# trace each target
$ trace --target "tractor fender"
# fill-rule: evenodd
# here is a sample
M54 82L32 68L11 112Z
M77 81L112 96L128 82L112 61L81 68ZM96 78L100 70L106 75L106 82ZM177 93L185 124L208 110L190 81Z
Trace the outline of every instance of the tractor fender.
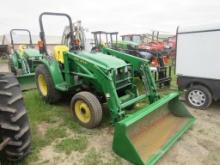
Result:
M49 71L55 86L57 88L58 85L64 82L64 77L63 79L62 73L60 69L59 63L56 60L52 59L42 59L41 62L43 64L47 67Z

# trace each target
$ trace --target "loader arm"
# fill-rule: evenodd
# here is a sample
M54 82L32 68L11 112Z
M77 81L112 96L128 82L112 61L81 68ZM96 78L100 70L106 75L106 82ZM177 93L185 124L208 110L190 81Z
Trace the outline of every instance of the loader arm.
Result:
M158 100L159 98L159 96L156 90L156 85L149 67L148 60L144 59L134 56L115 50L108 48L103 48L102 51L103 53L114 56L123 60L129 63L133 66L134 71L138 72L141 76L144 84L145 89L149 98L149 102L152 103Z

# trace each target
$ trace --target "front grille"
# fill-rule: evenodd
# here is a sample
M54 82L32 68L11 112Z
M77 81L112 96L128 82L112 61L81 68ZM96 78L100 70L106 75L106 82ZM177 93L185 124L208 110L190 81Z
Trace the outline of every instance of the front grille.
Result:
M115 74L115 85L117 90L127 87L129 85L131 85L132 75L129 68L128 67L130 66L126 66L126 67L117 68L117 70Z

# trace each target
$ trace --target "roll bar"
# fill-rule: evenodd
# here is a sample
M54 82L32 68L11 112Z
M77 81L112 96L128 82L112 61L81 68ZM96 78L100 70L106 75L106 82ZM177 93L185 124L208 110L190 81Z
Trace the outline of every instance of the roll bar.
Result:
M40 38L42 42L42 48L40 48L41 53L46 53L44 54L49 55L47 49L46 43L45 34L43 23L43 16L47 15L50 16L60 16L65 17L67 18L69 22L70 32L71 45L69 46L73 47L75 46L73 40L74 42L73 29L71 25L72 25L72 21L71 17L68 14L64 13L60 13L48 12L45 12L41 13L39 17L40 33Z
M13 36L13 32L18 31L20 31L27 32L29 36L29 45L32 46L33 46L32 37L31 36L31 32L27 29L11 29L10 31L10 35L12 48L14 51L14 43Z

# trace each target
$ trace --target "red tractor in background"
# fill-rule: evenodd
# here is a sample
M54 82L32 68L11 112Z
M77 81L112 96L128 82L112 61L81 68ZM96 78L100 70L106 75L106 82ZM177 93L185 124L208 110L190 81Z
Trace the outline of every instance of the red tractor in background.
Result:
M141 40L143 41L143 42L139 44L138 49L147 51L153 54L151 62L153 66L169 65L169 58L174 55L176 47L176 38L175 36L167 37L159 37L159 32L157 32L153 31L152 35L146 39ZM143 34L143 36L148 36L145 34ZM149 38L151 37L151 39L149 42Z
M140 50L149 52L153 54L151 61L152 66L156 66L155 67L163 65L169 65L170 58L172 62L173 65L175 61L176 47L176 36L166 35L161 34L157 31L153 31L152 34L131 34L121 35L123 41L130 41L135 42L139 45L136 47ZM161 61L159 57L161 57L162 61Z
M159 74L154 76L159 76L158 78L160 79L167 76L163 75L168 72L169 74L167 75L171 76L171 65L175 64L173 62L175 58L176 41L176 37L174 36L169 36L161 34L159 34L159 31L153 31L152 34L131 34L123 35L121 36L123 41L128 41L135 42L139 45L135 48L141 52L147 52L151 54L152 55L149 60L150 60L152 66L157 68L157 70L159 69L158 73L161 73ZM172 63L170 65L170 61L171 59ZM169 85L169 80L168 83Z
M169 56L170 55L166 54L165 50L165 46L163 42L157 41L153 41L148 43L143 43L138 46L138 49L143 50L145 50L153 54L151 61L151 64L156 67L157 66L169 65Z

